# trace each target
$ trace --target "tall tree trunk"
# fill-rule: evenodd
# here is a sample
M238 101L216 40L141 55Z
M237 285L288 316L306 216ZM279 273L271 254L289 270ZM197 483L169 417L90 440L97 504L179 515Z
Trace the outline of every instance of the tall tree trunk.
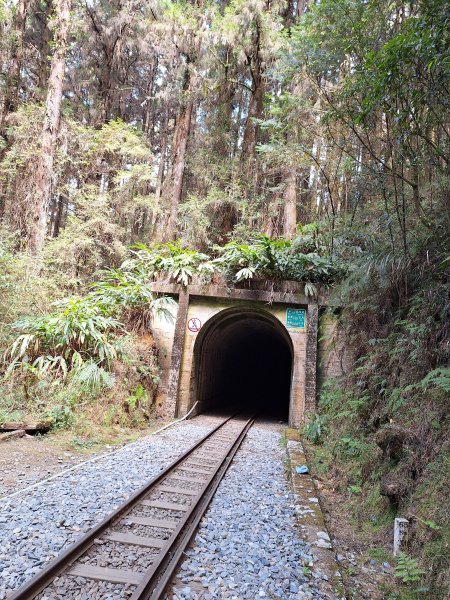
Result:
M297 219L297 202L296 179L296 172L294 167L288 166L285 170L284 175L285 189L283 195L284 211L283 234L285 238L292 239L295 235Z
M190 97L186 102L182 112L178 120L176 130L174 136L174 161L172 169L171 202L171 206L169 218L166 227L163 240L165 242L174 239L176 232L176 228L179 206L182 196L183 181L185 168L186 151L191 125L194 102Z
M230 136L233 126L232 120L233 110L233 100L235 96L235 86L230 79L230 69L229 64L231 50L228 44L223 50L224 72L222 78L222 82L218 93L217 106L217 112L215 116L215 123L212 129L213 137L214 135L213 150L219 155L225 157L232 157L233 151Z
M255 32L253 38L253 50L251 55L247 55L247 62L252 80L252 91L250 96L242 148L242 154L245 165L245 175L250 186L255 194L259 192L259 171L256 154L256 145L258 140L259 128L254 119L261 119L263 112L263 105L265 86L263 60L261 54L261 23L259 17L255 21ZM252 226L251 218L248 226Z
M51 192L51 188L56 144L60 121L65 62L67 47L71 0L57 0L55 4L56 16L55 47L51 62L45 113L42 132L41 153L38 159L34 185L27 199L31 202L30 211L30 220L28 240L28 251L34 255L39 255L43 247L47 225L47 209Z
M152 60L146 91L146 100L143 121L143 130L149 140L151 145L153 145L154 139L155 104L154 97L153 98L155 81L158 70L158 54Z
M48 70L49 65L48 58L50 51L51 32L49 26L49 21L53 11L53 0L47 0L42 11L39 7L37 17L40 22L42 27L40 36L39 53L40 55L38 71L38 81L37 83L39 99L44 100L45 96L45 91L48 79Z
M14 22L14 26L13 41L11 47L10 63L9 70L6 81L6 87L4 95L4 101L0 118L0 134L6 141L7 116L17 110L19 98L20 74L23 58L23 42L26 20L28 0L19 0L17 6Z
M130 26L137 13L133 0L128 0L124 2L109 2L109 7L118 11L108 22L102 23L96 12L93 4L86 3L86 10L91 20L94 32L103 51L103 60L100 66L99 81L99 91L101 102L98 118L99 122L104 123L117 117L124 118L124 100L123 93L120 89L121 57L124 46L124 40Z
M283 194L283 236L288 239L292 239L295 235L297 222L297 166L295 161L291 158L281 170L282 178L285 186ZM295 3L288 2L288 11L285 16L284 23L285 28L289 30L303 10L307 0L297 0L297 5L295 8ZM297 119L289 125L285 136L287 149L296 142L296 125ZM291 93L296 90L292 83L287 83L287 91Z
M194 110L194 99L193 97L198 80L197 74L195 68L195 63L200 55L202 36L198 35L193 53L187 56L187 62L184 76L183 89L183 104L176 123L171 151L172 156L170 198L170 215L164 231L163 239L164 243L176 237L176 231L179 205L182 198L184 171L185 173L186 151L191 128L192 117Z
M159 206L161 195L164 177L167 148L168 133L169 111L169 100L166 99L165 104L163 122L160 134L160 158L156 182L155 197L155 203L151 220L150 221L149 231L150 241L153 241L156 234L156 226L159 215Z
M53 232L52 233L53 237L58 237L61 228L64 209L65 202L66 202L63 196L59 194L57 202L57 207L55 213L53 228Z
M20 74L23 57L23 43L26 21L28 0L19 0L16 11L14 22L14 38L11 46L10 63L4 94L4 99L0 115L0 162L3 160L10 146L10 141L7 134L8 120L8 116L17 110L19 101ZM0 217L3 217L6 211L7 200L5 190L5 184L0 179Z
M297 10L296 12L298 17L302 16L308 9L309 7L309 0L298 0L297 6Z
M263 110L264 84L260 71L254 74L254 87L250 97L248 111L245 128L242 151L244 157L250 160L254 159L257 140L258 127L254 120L256 118L261 118Z
M237 94L237 103L238 107L237 114L233 131L234 136L233 153L233 157L238 154L239 145L241 130L241 125L242 118L243 106L245 102L245 95L242 87L239 87Z

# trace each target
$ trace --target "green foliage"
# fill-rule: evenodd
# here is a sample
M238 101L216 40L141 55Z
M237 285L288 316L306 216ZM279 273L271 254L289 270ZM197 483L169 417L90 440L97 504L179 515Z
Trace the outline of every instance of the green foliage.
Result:
M292 241L284 239L272 239L264 235L255 236L249 245L234 240L221 248L215 247L220 256L213 262L221 268L226 275L233 277L235 282L253 278L264 278L285 279L306 282L305 291L307 295L316 295L317 291L314 283L328 284L341 277L344 272L343 264L332 260L328 257L319 255L316 250L316 240L309 235L299 236Z
M172 280L185 286L196 276L205 279L210 279L214 273L221 274L235 283L255 278L288 279L305 282L305 292L309 295L317 295L316 284L329 284L341 277L345 270L342 264L318 253L319 246L317 234L313 228L305 228L304 233L292 241L281 238L272 239L264 235L253 236L251 242L246 244L235 240L223 246L217 246L213 248L216 258L201 252L184 248L180 242L170 242L166 244L153 244L148 247L140 245L134 247L131 258L120 267L122 272L132 271L149 280L155 278L160 274L167 274Z
M74 370L76 381L98 390L102 387L110 387L112 382L103 367L110 368L113 360L123 356L123 341L122 337L125 332L125 324L121 319L126 319L134 330L147 326L155 318L173 318L172 310L175 301L166 297L155 297L150 288L149 281L140 270L129 270L111 270L104 273L104 279L93 285L92 291L82 298L71 298L57 302L55 311L41 317L25 317L13 324L13 329L23 331L12 344L9 351L10 363L7 372L8 376L17 368L30 370L40 378L50 374L65 378L70 370Z
M155 295L151 289L151 274L147 276L146 269L132 261L126 261L120 269L111 269L103 272L101 280L92 285L92 290L87 297L89 302L101 307L109 314L126 319L133 330L144 330L149 328L153 319L173 320L174 300L168 297Z
M397 117L396 122L397 131L407 135L416 132L414 127L411 133L410 124L414 114L420 114L430 100L436 105L438 100L435 95L441 93L449 79L449 70L450 58L448 53L449 29L449 17L444 2L434 0L422 6L423 12L419 15L415 14L404 20L397 34L390 39L377 51L369 51L366 55L354 83L345 92L349 94L357 93L362 95L361 109L355 119L361 122L380 107L387 112L396 110ZM391 89L395 89L397 96L396 101L386 92ZM410 78L415 75L412 85ZM422 77L416 77L419 71Z
M84 288L85 284L94 280L99 275L97 270L120 264L126 254L126 247L123 241L123 233L121 229L114 221L109 198L103 196L99 196L97 187L89 184L77 193L77 210L76 214L68 216L66 225L58 236L48 241L44 249L43 256L45 268L49 276L57 277L68 293L75 293Z
M59 142L55 158L54 171L58 176L54 178L54 198L63 197L70 208L57 236L49 240L44 251L45 267L53 273L58 272L61 281L74 292L99 269L119 264L125 255L129 229L133 227L137 213L151 210L155 202L152 186L154 175L152 154L146 139L137 128L118 119L105 123L100 127L88 125L73 118L69 111L63 111ZM29 183L32 179L39 149L40 132L43 115L41 106L31 102L20 106L14 117L14 127L9 133L13 145L0 162L0 175L9 225L19 233L19 238L29 218L26 203Z
M349 458L353 458L362 456L367 450L367 444L362 440L348 436L344 436L339 440L338 445L340 451L344 457Z
M80 388L80 390L86 389L86 390L98 393L102 388L112 388L115 382L115 378L113 374L107 371L92 360L88 360L75 369L72 376L72 381L74 385Z
M398 556L397 563L394 574L398 578L404 583L409 584L418 582L425 573L425 571L420 568L418 561L404 552L400 552Z
M0 0L0 22L2 22L2 23L6 21L8 15L7 6L6 0Z
M47 415L52 421L52 426L57 429L65 429L71 426L75 421L75 414L73 410L73 407L67 404L58 404L53 406L51 410L48 411Z
M311 441L315 444L319 444L322 440L322 438L326 431L326 420L324 416L319 414L315 414L310 417L308 421L303 428L303 432L307 439Z
M120 322L105 310L104 306L92 302L89 298L74 298L59 302L56 307L57 311L41 317L27 317L13 324L14 329L27 332L20 334L12 345L10 352L13 367L26 363L38 368L41 374L51 371L60 372L63 376L67 375L68 368L77 367L82 364L85 357L97 359L101 363L110 364L113 359L117 357L119 347L115 340L110 333L120 327Z
M60 298L65 290L58 287L57 282L50 278L39 276L28 268L28 258L24 253L18 252L15 246L15 236L7 230L0 228L0 345L3 354L14 338L14 332L11 328L11 323L20 319L25 315L32 313L42 313L47 311L49 302Z
M426 389L431 386L435 386L445 392L450 392L450 367L446 368L438 368L431 371L423 378L419 384L421 388Z
M160 244L156 243L147 247L141 244L134 247L132 251L132 257L121 266L124 271L132 271L138 273L140 277L144 277L148 280L154 279L159 273L165 273L177 283L187 286L194 275L212 274L214 269L210 262L209 256L203 253L185 248L178 242L170 242L166 244Z
M398 514L414 514L417 523L408 539L408 554L416 564L410 564L412 577L418 564L423 565L420 576L431 597L442 597L448 589L447 529L448 509L441 505L446 493L442 483L448 479L447 441L448 437L448 322L449 298L448 271L443 266L448 255L448 239L439 226L433 234L423 233L422 225L416 223L410 230L414 243L410 245L408 258L402 257L397 248L389 250L388 240L378 225L377 238L365 229L365 236L357 235L349 245L340 248L349 258L349 273L340 286L337 295L344 306L340 319L340 333L334 342L338 351L343 343L353 359L353 368L339 381L325 386L320 395L319 408L327 420L328 432L323 445L333 457L331 463L338 474L337 479L351 496L355 486L362 491L350 502L357 522L369 541L374 535L389 540L392 520ZM387 426L400 433L386 447L377 432ZM395 503L379 493L394 488L398 499ZM399 569L398 581L409 576L406 562ZM404 585L413 586L418 582L406 579Z
M147 393L145 389L142 384L138 384L135 389L133 393L127 398L126 402L130 409L131 410L135 410L139 405L141 403L146 399Z

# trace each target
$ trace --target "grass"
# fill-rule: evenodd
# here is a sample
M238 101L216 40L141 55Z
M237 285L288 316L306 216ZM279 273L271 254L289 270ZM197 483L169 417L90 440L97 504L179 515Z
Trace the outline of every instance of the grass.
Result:
M358 498L350 499L351 508L356 522L368 539L374 534L381 531L392 528L395 516L397 516L395 511L390 505L387 499L380 495L380 488L378 483L372 484L367 482L363 488L363 492Z
M117 426L107 427L91 427L88 433L83 434L79 433L75 433L71 430L54 430L47 434L39 437L44 442L67 451L75 451L75 452L89 455L93 453L101 451L105 448L131 443L148 434L153 427L137 431L130 428L121 428Z
M76 450L88 450L93 448L99 443L94 440L90 439L85 439L74 437L69 444L71 448L75 449Z
M283 434L280 438L278 443L279 443L280 448L284 449L287 448L287 439L285 435Z
M4 408L0 408L0 423L9 422L14 421L12 422L17 422L26 420L23 412L18 410L8 410Z
M331 449L326 445L314 445L310 450L310 454L312 459L311 466L312 470L318 475L322 475L329 472L331 466L333 462L333 457ZM313 445L312 444L308 444L308 447Z
M7 390L0 388L0 423L11 421L23 421L28 416L28 411L25 411L18 406L14 395L8 392Z
M385 548L381 547L372 547L367 550L368 559L372 559L376 560L381 563L386 562L391 563L393 559L392 554L388 552Z

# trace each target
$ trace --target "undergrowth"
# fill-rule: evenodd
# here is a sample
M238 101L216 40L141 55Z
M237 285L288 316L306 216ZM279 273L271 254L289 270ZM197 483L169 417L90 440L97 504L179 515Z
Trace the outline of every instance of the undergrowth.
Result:
M97 274L98 281L90 286L86 282L84 295L70 296L67 289L58 285L58 276L43 265L39 274L30 262L30 258L14 249L13 239L4 234L0 239L0 347L2 351L0 366L0 422L49 419L55 429L69 428L81 435L102 427L144 427L154 412L159 376L158 354L151 335L153 319L172 318L174 300L156 296L151 292L149 279L131 270L110 269Z
M341 378L327 380L321 390L317 415L311 415L303 433L310 443L316 476L328 473L347 497L349 510L355 526L369 547L389 548L392 544L393 521L396 516L406 517L410 523L402 557L397 562L396 585L386 592L386 597L394 599L427 598L434 600L447 598L450 591L450 510L446 501L450 479L449 414L450 369L449 364L450 332L450 289L448 237L443 226L432 233L416 230L407 261L394 261L388 252L382 253L383 239L376 241L357 258L353 258L351 273L339 290L344 308L339 315L339 332L332 351L344 353L350 366Z

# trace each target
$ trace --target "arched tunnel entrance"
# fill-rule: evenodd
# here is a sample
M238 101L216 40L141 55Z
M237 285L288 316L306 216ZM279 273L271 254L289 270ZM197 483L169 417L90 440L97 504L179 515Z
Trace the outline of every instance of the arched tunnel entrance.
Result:
M292 343L288 332L274 316L262 310L252 309L226 309L213 317L205 324L199 333L194 347L194 365L191 389L191 401L199 401L199 411L201 412L231 407L241 410L254 410L265 416L287 421L289 416L293 355Z

